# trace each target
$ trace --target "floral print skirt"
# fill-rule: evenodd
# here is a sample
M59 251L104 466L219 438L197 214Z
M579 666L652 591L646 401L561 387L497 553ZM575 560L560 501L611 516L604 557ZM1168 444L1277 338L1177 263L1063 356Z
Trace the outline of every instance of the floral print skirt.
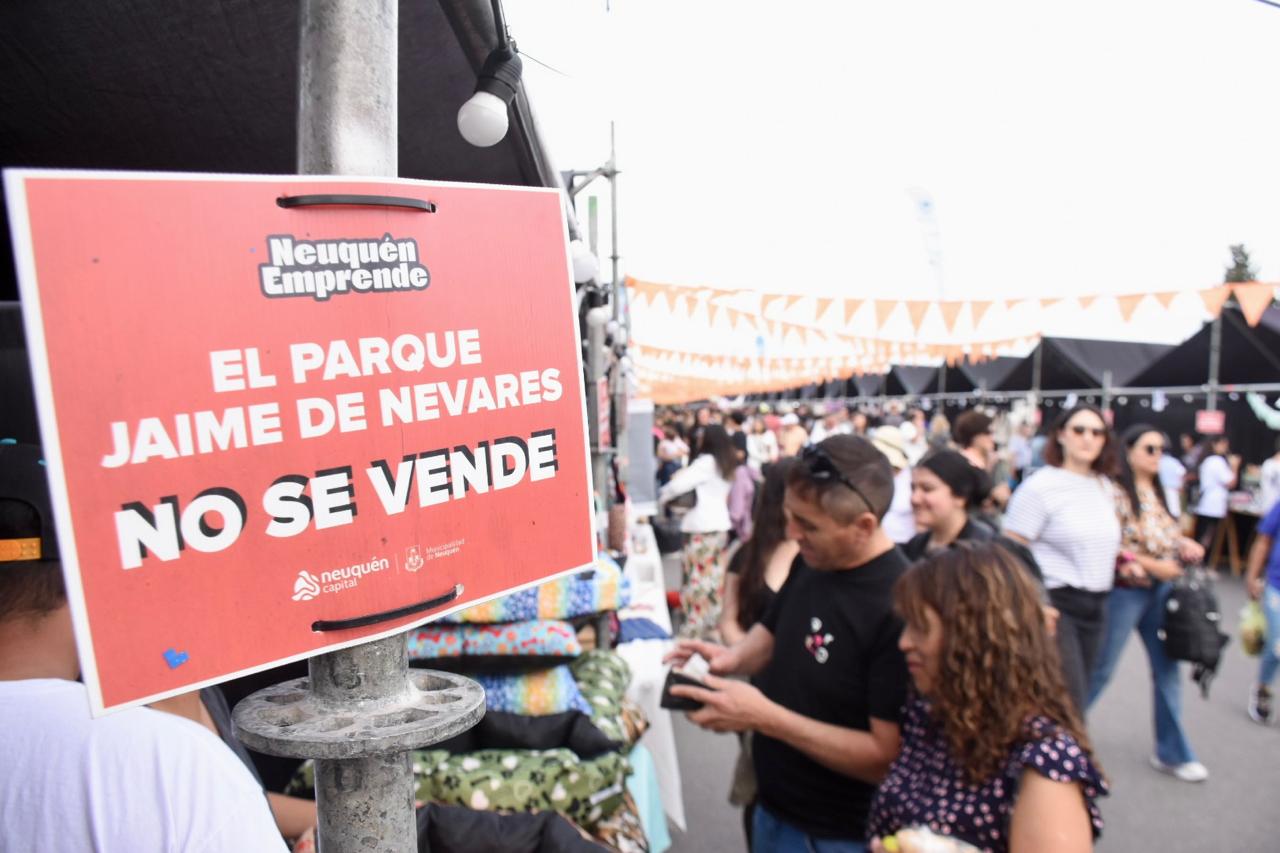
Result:
M680 637L688 639L719 640L718 621L720 616L725 569L723 557L728 541L728 532L684 533L683 558L683 579L680 596L684 620L679 631Z

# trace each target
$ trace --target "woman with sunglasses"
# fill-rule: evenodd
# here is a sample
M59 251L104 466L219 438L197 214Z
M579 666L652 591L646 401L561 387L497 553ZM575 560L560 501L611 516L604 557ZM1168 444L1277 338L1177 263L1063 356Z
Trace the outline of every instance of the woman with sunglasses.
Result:
M969 544L939 552L911 566L894 588L894 607L905 623L898 645L904 654L915 689L903 711L900 752L872 802L868 827L872 853L885 853L884 838L915 827L995 853L1081 853L1090 849L1103 824L1095 800L1107 794L1107 785L1092 756L1082 721L1066 692L1037 589L1017 560L1002 546ZM899 853L924 853L921 847L898 838Z
M689 465L675 473L658 494L659 504L663 505L684 494L696 493L696 502L681 519L683 576L680 597L684 620L679 631L682 638L717 639L724 574L723 556L731 527L728 499L739 457L728 432L721 425L707 424L703 428L695 457Z
M1181 534L1177 518L1169 508L1158 480L1160 461L1166 450L1165 436L1154 426L1140 423L1128 429L1121 440L1125 450L1117 480L1116 508L1122 531L1120 560L1117 565L1115 585L1107 600L1106 630L1096 669L1091 679L1088 701L1091 706L1105 688L1131 632L1137 631L1146 649L1153 680L1155 749L1151 762L1156 769L1188 782L1198 782L1208 778L1208 770L1197 760L1184 732L1180 717L1180 683L1178 663L1165 655L1159 634L1172 581L1182 574L1181 562L1195 562L1203 557L1203 547Z
M1052 606L1059 612L1056 634L1066 683L1078 709L1083 710L1103 634L1107 598L1113 585L1121 534L1110 476L1114 466L1111 434L1101 411L1092 405L1082 404L1067 409L1055 422L1045 449L1046 466L1025 480L1012 495L1003 524L1004 535L1029 547L1041 570Z

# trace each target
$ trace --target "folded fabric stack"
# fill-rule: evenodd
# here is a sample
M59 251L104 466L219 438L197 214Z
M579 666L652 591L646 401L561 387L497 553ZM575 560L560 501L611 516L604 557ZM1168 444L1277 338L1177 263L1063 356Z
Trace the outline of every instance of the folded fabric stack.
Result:
M603 555L594 568L472 607L409 634L409 654L413 665L461 672L477 680L486 691L487 716L472 732L413 755L418 800L488 811L553 811L565 816L610 849L642 853L649 849L625 781L630 771L627 756L647 726L642 713L623 699L631 676L626 664L612 651L585 650L573 623L627 606L630 587L617 563Z

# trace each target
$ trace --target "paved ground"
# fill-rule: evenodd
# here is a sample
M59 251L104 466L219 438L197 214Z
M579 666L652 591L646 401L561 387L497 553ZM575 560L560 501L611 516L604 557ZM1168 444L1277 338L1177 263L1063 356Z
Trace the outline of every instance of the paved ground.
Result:
M1152 750L1150 684L1144 651L1135 637L1127 647L1112 684L1100 700L1088 722L1096 753L1111 781L1113 794L1101 804L1107 827L1098 851L1123 851L1271 853L1280 849L1280 727L1262 728L1251 722L1244 711L1248 688L1256 674L1257 659L1245 657L1234 640L1207 701L1187 678L1184 694L1184 718L1192 743L1211 772L1209 781L1192 786L1155 772L1146 763ZM675 722L689 826L687 834L672 829L673 853L742 850L743 844L739 812L727 803L728 785L737 750L735 738L702 732L680 716ZM1219 597L1231 631L1245 598L1240 581L1229 577L1219 582ZM668 574L669 589L677 578Z

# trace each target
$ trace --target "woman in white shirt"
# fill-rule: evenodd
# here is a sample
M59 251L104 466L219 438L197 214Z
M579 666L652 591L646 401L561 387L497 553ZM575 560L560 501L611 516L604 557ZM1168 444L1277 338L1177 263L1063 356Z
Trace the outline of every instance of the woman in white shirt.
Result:
M1212 548L1223 520L1227 516L1230 490L1236 486L1240 457L1228 457L1230 441L1224 436L1218 436L1209 440L1198 469L1200 496L1194 510L1196 517L1196 539L1207 552L1212 554Z
M1100 409L1083 403L1065 411L1055 422L1044 451L1046 466L1027 478L1011 496L1003 524L1004 535L1028 546L1041 569L1051 603L1060 613L1056 634L1066 682L1079 710L1083 712L1089 683L1103 636L1107 597L1113 585L1121 533L1109 476L1114 472L1114 441Z
M739 460L729 434L720 425L708 425L703 428L700 444L690 465L676 472L658 492L659 505L665 505L681 495L695 493L696 502L681 519L683 575L680 597L684 620L679 631L681 638L717 640L724 576L724 554L731 525L728 503L730 489Z

